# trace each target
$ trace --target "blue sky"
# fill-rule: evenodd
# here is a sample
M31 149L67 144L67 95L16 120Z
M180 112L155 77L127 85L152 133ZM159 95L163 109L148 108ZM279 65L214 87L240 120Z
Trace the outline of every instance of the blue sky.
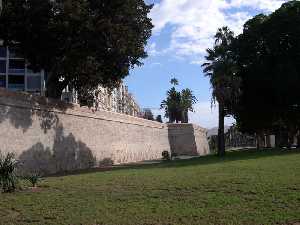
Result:
M145 0L149 4L153 3L154 7L149 15L152 19L155 26L152 37L151 37L147 46L149 57L144 60L144 65L131 71L125 81L129 88L142 108L152 108L155 114L164 114L158 110L162 100L165 98L166 92L171 86L169 82L171 78L176 77L179 81L179 89L186 88L190 88L194 93L199 102L195 105L196 112L190 114L191 122L195 123L203 127L210 128L217 126L218 116L216 108L211 109L210 99L211 93L209 81L202 73L201 65L204 61L205 49L213 45L213 37L218 27L227 25L237 34L241 33L243 23L253 16L259 13L270 13L279 7L285 0ZM225 121L227 125L233 124L233 120L229 118Z

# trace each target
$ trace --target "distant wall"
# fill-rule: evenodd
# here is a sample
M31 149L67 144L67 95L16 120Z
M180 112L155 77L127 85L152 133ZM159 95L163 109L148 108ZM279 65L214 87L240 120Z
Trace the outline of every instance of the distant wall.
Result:
M191 156L198 155L203 156L201 155L206 155L210 153L206 135L206 130L196 125L192 124L169 124L168 127L168 134L170 142L170 146L172 153L174 153L178 155L187 155Z
M81 108L75 105L68 104L39 97L35 97L25 94L17 94L0 89L0 150L3 152L14 152L20 159L23 163L24 169L39 170L48 173L86 168L100 164L107 164L112 163L116 164L134 162L146 160L160 159L162 151L180 151L202 155L208 153L205 133L203 129L197 128L193 134L193 125L185 126L181 129L172 125L168 125L120 114L106 111L99 111L95 112L86 108ZM196 141L196 146L190 143ZM181 130L182 134L178 131Z

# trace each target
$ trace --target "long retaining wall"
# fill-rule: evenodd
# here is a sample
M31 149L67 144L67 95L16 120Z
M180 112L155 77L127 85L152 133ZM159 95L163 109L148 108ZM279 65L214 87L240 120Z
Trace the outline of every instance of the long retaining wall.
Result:
M43 173L52 173L87 168L101 164L115 164L135 162L149 160L160 159L164 150L178 154L201 155L209 154L209 150L206 138L206 131L202 128L192 125L185 124L179 125L168 125L107 111L95 111L73 105L25 94L17 94L0 89L0 152L14 152L22 163L24 170L37 170Z

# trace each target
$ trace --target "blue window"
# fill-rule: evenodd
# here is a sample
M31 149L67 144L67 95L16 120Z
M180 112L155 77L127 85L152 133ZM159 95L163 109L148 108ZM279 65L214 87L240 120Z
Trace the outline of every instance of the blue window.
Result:
M2 76L4 75L0 76L0 87L2 88L6 88L6 76Z
M6 47L0 47L0 57L5 58L6 58L7 54L7 50Z
M18 59L10 59L9 62L9 73L18 74L25 74L25 61L21 59L20 60Z
M9 75L8 82L8 87L10 90L17 91L23 91L25 90L24 77L25 76L13 75Z
M0 60L0 72L1 74L5 74L6 72L6 60Z
M24 58L20 53L19 48L15 47L9 47L9 58Z
M32 90L41 90L41 76L28 76L27 79L27 89Z

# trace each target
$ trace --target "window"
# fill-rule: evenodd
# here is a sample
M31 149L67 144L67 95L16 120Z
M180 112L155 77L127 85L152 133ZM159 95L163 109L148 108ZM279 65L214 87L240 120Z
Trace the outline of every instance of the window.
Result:
M6 88L6 76L0 75L0 87L2 88Z
M10 59L9 62L9 73L20 74L24 74L25 72L25 61L22 59Z
M6 74L6 60L0 60L0 74Z
M23 75L19 76L21 75L9 75L8 80L8 88L15 91L23 91L25 90L24 77Z
M9 47L9 58L24 58L19 52L18 48L16 47Z
M41 77L39 76L27 76L27 89L32 90L41 90Z
M40 75L40 70L39 72L35 72L27 67L27 74L36 75Z
M6 58L7 54L7 50L6 47L0 47L0 57L5 58Z

